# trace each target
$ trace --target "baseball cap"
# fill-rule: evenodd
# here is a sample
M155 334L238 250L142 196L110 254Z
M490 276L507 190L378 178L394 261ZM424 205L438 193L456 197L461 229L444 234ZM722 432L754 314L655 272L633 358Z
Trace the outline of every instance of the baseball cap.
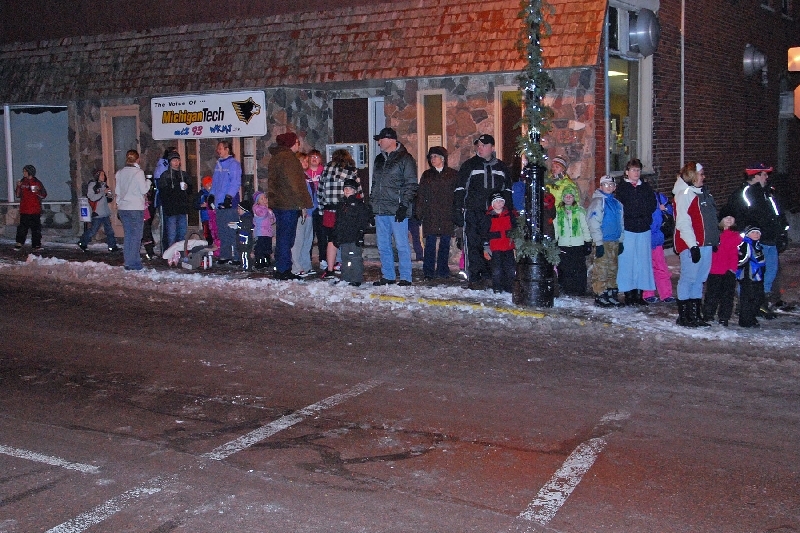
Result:
M480 142L481 143L487 145L492 144L490 145L495 145L495 141L494 137L488 134L482 134L475 140L473 144L476 145Z
M394 129L389 127L385 127L376 135L372 138L376 141L386 138L391 139L398 140L397 133Z
M765 163L761 162L750 163L746 168L746 172L748 176L753 176L762 172L766 172L768 173L773 171L773 167L768 167Z

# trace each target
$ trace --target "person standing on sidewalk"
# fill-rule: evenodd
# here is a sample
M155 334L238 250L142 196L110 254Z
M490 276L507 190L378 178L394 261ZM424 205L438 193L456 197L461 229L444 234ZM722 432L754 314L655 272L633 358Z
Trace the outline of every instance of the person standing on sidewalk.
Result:
M23 177L16 185L15 194L20 200L19 208L20 222L17 228L15 250L23 248L29 228L31 232L31 242L33 251L39 251L41 247L41 202L47 195L46 189L40 180L36 176L36 168L32 165L25 165L23 169Z
M415 159L398 140L397 132L389 126L381 130L374 138L381 150L375 159L370 197L372 211L375 216L376 234L381 266L381 279L372 284L376 286L395 284L396 278L392 240L393 236L398 255L398 264L400 279L398 286L408 286L412 285L412 266L408 226L408 218L412 213L412 204L418 188Z
M223 264L234 259L234 249L238 240L237 230L232 228L230 222L238 223L238 204L241 199L240 194L242 183L242 168L240 163L233 157L231 141L220 141L217 146L216 152L219 158L212 177L212 185L211 194L214 198L214 205L218 235L220 243L219 254L219 263Z
M117 245L115 235L110 218L111 214L109 203L113 201L113 194L108 186L106 172L101 169L93 171L94 179L87 186L87 197L91 202L95 202L95 208L92 214L92 218L91 223L82 236L78 244L83 251L87 250L88 244L102 226L104 231L109 252L119 252Z
M268 202L276 218L275 262L276 266L275 278L281 280L303 279L292 272L292 259L291 250L295 242L298 220L306 220L313 205L306 182L306 176L301 163L295 155L300 148L300 140L294 132L287 132L276 136L276 146L270 147L269 151L272 157L268 166Z
M496 157L494 149L495 141L490 134L481 134L474 142L476 155L464 162L458 172L458 180L454 194L454 205L453 222L459 227L464 227L464 242L468 288L478 290L485 289L484 282L490 278L489 265L483 254L483 244L480 232L491 206L491 196L498 191L504 197L505 205L512 206L512 182L509 170L503 162Z
M177 152L172 152L168 157L169 167L162 173L157 182L163 210L166 240L163 247L168 248L174 243L185 239L188 223L188 215L191 208L191 197L193 189L193 184L190 177L181 167L181 158Z
M124 258L124 269L129 270L139 270L143 269L140 253L140 249L143 231L145 200L145 196L150 189L150 185L139 165L139 153L135 150L129 150L126 154L126 166L119 170L115 176L116 185L115 190L119 218L122 223L124 232L123 254Z

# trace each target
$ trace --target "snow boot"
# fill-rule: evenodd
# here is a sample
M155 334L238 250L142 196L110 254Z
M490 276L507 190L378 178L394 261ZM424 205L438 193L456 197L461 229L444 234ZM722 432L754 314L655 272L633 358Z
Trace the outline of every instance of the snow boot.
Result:
M595 305L605 308L613 307L614 306L609 299L608 291L605 291L595 296Z
M626 305L619 301L618 296L618 288L611 288L606 291L608 295L608 299L611 304L615 307L622 307Z
M705 319L702 308L702 301L699 299L693 299L689 301L691 305L691 309L694 315L694 321L696 326L701 327L709 327L710 325Z
M677 299L678 312L679 314L675 324L684 327L697 327L693 313L691 309L692 300L683 300Z

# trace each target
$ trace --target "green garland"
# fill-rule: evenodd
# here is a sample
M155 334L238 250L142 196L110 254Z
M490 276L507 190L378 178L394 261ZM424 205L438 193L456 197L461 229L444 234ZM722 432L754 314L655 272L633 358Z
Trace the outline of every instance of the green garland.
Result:
M525 108L524 113L518 125L522 127L524 134L518 138L518 150L525 154L529 162L545 166L546 154L539 141L540 137L550 131L553 111L549 106L543 105L543 101L548 91L554 88L553 80L544 69L540 38L543 29L545 35L549 35L551 30L542 13L543 6L547 7L552 15L555 11L554 7L539 0L521 0L522 9L519 16L524 22L517 46L524 58L529 62L519 77L520 89L525 93Z
M513 239L515 246L517 263L524 258L535 260L541 253L550 265L557 266L560 262L560 250L555 240L547 236L543 236L541 241L537 241L525 238L525 230L527 223L525 215L521 215L517 218L515 226L509 233L509 237Z

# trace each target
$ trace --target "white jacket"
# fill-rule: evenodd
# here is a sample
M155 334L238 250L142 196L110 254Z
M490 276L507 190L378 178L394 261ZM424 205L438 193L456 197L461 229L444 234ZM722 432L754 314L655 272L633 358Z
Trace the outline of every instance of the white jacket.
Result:
M118 210L139 210L143 211L145 207L145 194L150 190L150 185L143 172L137 164L132 166L126 166L118 171L115 176L116 183L115 191Z

